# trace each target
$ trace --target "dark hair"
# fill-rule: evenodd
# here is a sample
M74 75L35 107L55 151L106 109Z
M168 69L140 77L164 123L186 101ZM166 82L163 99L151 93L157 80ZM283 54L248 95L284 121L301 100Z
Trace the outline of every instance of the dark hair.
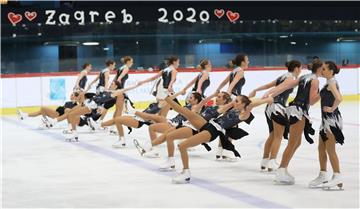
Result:
M338 74L340 70L334 62L330 61L326 61L325 64L328 65L330 71L331 69L333 71L333 75Z
M177 61L178 60L180 59L176 56L172 56L167 59L168 61L168 65L170 65Z
M242 65L240 64L245 61L245 57L248 55L245 54L239 54L235 57L236 58L232 60L232 63L237 66L238 66Z
M197 67L199 69L205 69L206 65L210 64L209 63L209 60L207 59L202 59Z
M132 57L128 56L123 57L121 58L121 62L125 64L129 61L132 60Z
M297 60L293 60L286 62L285 65L288 69L288 72L293 72L296 67L301 67L301 62Z
M117 80L115 80L114 82L116 85L118 90L119 88L120 90L121 84L118 80Z
M82 69L84 69L91 65L90 63L86 63L82 65Z
M311 64L308 65L308 69L312 71L312 73L316 73L317 69L321 67L323 64L323 62L321 60L317 59L318 60L314 60Z
M197 92L193 92L192 94L197 101L198 103L202 101L202 95L201 94Z
M227 104L231 102L232 101L231 97L227 92L223 91L221 92L223 95L222 99L225 100L225 104Z
M244 108L246 108L251 102L251 101L247 96L243 95L239 95L241 99L241 102L245 104Z
M105 63L107 67L108 67L116 62L112 60L107 60Z

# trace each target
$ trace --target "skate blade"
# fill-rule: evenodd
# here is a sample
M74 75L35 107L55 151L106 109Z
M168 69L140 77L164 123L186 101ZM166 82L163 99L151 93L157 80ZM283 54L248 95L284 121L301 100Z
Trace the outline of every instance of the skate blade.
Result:
M164 172L171 172L176 170L175 167L173 168L159 168L159 171Z
M138 151L141 156L142 156L146 153L145 149L142 148L136 139L134 139L133 142Z
M117 132L111 131L110 130L109 135L112 135L117 136L119 134Z
M224 162L237 162L237 159L236 158L232 158L224 156L222 156L221 161Z
M280 181L274 180L274 184L277 185L293 185L296 183L294 182Z
M185 184L190 183L190 178L188 178L183 181L172 180L172 183L175 184Z
M112 145L113 148L126 148L126 145L122 145L124 144L120 145Z
M144 157L149 158L158 158L161 156L159 154L150 156L149 155L145 155L143 154Z
M216 155L215 161L222 161L222 156Z
M323 188L322 185L319 185L315 186L309 185L308 188L313 189L319 189Z
M266 170L265 171L269 174L276 174L277 169L268 169Z
M332 187L327 186L323 186L322 189L325 191L343 191L344 190L343 185L344 184L339 184L337 185L336 185Z

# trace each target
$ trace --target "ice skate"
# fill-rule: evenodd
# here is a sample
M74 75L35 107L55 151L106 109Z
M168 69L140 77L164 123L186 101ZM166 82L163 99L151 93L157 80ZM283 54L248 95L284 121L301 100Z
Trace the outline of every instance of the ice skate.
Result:
M172 179L172 183L176 184L180 184L189 183L190 181L191 173L190 175L190 170L188 169L184 169L184 170Z

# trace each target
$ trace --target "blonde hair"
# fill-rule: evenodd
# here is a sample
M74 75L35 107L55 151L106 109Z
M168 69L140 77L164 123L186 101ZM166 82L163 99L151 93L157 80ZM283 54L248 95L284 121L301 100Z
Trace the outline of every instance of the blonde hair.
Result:
M132 60L132 57L128 56L124 56L126 57L122 57L121 60L122 63L125 64L129 61Z
M209 63L209 60L207 59L202 59L199 64L198 66L197 64L197 69L203 69L201 70L205 69L206 65L210 64Z

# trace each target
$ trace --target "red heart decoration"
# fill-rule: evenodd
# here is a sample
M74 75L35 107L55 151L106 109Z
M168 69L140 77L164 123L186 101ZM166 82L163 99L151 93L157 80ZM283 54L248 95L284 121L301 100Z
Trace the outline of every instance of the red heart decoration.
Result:
M21 22L22 18L22 15L20 14L14 14L13 12L9 12L7 16L9 20L12 24L16 24L20 22Z
M30 21L34 20L37 16L37 14L34 10L33 12L26 11L25 13L25 17Z
M225 13L226 12L222 9L215 9L214 12L215 15L220 19Z
M237 12L233 12L229 10L229 11L226 12L226 16L227 16L230 22L234 22L240 18L240 14Z

